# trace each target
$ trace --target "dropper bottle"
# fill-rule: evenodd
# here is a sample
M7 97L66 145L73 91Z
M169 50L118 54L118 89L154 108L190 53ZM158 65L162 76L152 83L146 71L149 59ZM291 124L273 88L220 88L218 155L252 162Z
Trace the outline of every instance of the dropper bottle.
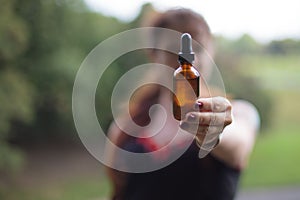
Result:
M192 39L190 34L184 33L181 37L181 46L180 51L178 54L178 61L181 65L175 70L173 78L173 87L174 91L173 98L173 114L175 119L181 120L185 117L186 113L192 110L196 100L199 95L199 84L200 74L193 65L194 59L194 53L192 49Z

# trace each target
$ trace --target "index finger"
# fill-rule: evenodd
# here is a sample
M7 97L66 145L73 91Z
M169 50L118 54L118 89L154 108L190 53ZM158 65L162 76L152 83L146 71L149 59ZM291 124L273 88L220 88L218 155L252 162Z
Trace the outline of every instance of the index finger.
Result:
M213 97L211 98L199 98L195 103L195 107L193 108L197 111L203 111L220 112L224 112L231 109L231 103L226 98L222 97Z

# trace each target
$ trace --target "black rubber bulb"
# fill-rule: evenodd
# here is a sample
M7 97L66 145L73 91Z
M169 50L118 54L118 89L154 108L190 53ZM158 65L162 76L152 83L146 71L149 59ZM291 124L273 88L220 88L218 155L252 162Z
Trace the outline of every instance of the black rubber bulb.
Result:
M194 59L194 53L192 47L192 39L190 34L186 33L183 33L181 37L181 47L180 51L178 55L179 55L179 61L183 61L180 59L183 59L188 62L191 63L193 63Z

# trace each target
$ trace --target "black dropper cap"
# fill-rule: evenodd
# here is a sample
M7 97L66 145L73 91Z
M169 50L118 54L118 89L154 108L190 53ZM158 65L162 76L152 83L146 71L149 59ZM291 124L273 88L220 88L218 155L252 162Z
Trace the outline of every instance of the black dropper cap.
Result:
M193 63L194 59L194 53L192 49L192 38L190 34L186 33L183 33L181 37L181 48L179 53L178 54L178 61L181 62L187 62L191 64Z

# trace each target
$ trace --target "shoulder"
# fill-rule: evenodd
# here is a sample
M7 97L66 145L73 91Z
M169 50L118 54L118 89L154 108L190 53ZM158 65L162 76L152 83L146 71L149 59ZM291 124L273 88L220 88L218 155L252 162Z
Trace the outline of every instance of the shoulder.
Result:
M246 123L250 124L251 126L255 127L256 130L258 130L260 126L260 118L259 113L256 107L251 103L249 101L238 99L239 100L235 100L231 101L232 106L232 110L233 116L235 120L243 121Z

